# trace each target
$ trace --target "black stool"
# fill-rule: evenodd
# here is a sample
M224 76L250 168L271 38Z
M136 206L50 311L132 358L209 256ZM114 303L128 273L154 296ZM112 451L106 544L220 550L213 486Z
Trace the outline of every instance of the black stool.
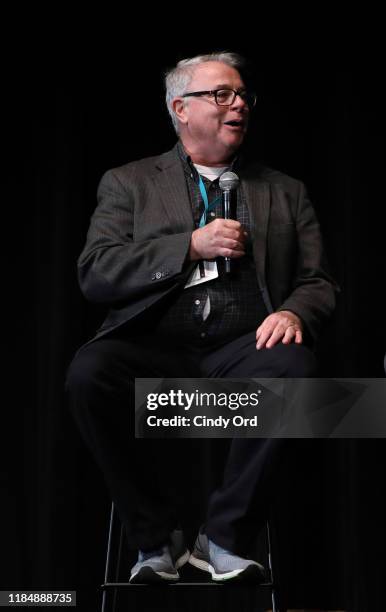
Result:
M133 584L126 582L119 582L120 571L123 547L126 540L124 532L124 528L117 515L114 504L112 501L110 516L104 583L100 586L103 591L101 612L115 612L117 595L118 588L137 588L149 585ZM271 546L271 537L269 521L267 521L266 530L268 565L269 580L257 586L271 589L272 612L279 612L276 602L276 586L274 582ZM161 588L201 586L199 587L226 587L225 583L213 582L185 582L179 581L175 583L167 583ZM111 599L107 596L113 591ZM111 607L108 606L111 600Z

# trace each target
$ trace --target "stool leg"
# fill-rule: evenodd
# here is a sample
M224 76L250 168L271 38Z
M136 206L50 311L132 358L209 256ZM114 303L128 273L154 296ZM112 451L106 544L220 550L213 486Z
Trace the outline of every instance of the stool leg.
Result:
M115 510L114 503L112 502L110 514L109 532L108 536L107 551L106 559L105 572L104 582L105 584L109 582L111 570L112 541L113 535L113 531L115 514ZM107 606L107 595L106 588L104 588L103 591L101 612L106 612Z
M121 523L119 539L119 543L117 560L115 574L115 583L119 582L120 578L120 570L122 554L124 540L125 540L123 523ZM114 589L112 612L115 612L118 590L117 586Z
M279 612L279 611L276 605L276 598L275 585L273 569L272 556L271 536L270 529L269 521L267 520L267 536L268 558L268 564L270 576L270 581L272 584L271 592L272 606L272 612Z

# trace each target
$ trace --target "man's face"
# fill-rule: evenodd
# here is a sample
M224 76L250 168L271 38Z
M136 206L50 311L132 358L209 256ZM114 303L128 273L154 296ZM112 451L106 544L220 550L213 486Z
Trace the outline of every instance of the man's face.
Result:
M248 127L249 108L246 102L237 96L231 106L218 106L213 96L183 98L185 102L180 117L180 132L182 141L189 151L201 153L204 157L210 155L212 160L216 157L232 156L242 143ZM232 67L221 62L212 61L198 65L187 88L187 92L191 92L228 88L238 91L246 88L238 71ZM229 122L237 122L237 125L230 125Z

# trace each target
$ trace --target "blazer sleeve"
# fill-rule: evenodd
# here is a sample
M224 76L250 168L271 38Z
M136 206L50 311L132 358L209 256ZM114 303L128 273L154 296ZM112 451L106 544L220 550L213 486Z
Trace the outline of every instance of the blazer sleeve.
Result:
M176 283L185 277L184 271L190 266L187 258L192 232L170 233L147 240L134 241L134 220L136 201L136 195L130 187L130 180L123 182L116 171L110 170L102 178L97 191L98 205L92 217L85 246L78 260L78 276L81 289L85 297L92 302L110 304L139 298L170 284Z
M301 318L305 326L305 332L310 334L312 340L316 339L323 321L329 317L334 310L336 301L335 295L340 289L329 272L319 225L314 209L308 197L304 184L300 182L295 215L297 236L297 260L292 287L292 291L277 310L291 310Z

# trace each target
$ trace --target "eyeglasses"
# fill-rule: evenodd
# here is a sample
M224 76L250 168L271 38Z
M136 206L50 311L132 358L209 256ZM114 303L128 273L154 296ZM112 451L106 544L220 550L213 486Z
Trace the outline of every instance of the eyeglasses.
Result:
M231 106L234 102L237 95L251 108L255 107L256 101L256 94L245 90L241 90L237 91L232 89L219 89L217 90L202 91L192 92L188 92L180 97L200 97L206 95L210 96L214 96L215 101L217 105L222 106Z

